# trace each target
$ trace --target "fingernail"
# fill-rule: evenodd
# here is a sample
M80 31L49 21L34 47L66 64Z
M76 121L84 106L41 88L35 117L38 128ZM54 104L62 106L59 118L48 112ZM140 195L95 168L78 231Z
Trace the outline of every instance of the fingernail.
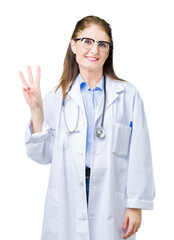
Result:
M30 90L30 87L26 88L29 90Z
M124 230L124 227L122 227L122 230Z

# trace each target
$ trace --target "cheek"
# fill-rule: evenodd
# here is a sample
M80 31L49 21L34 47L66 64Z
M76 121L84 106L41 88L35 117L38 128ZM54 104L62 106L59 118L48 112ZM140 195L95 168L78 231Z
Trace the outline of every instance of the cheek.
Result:
M81 64L83 60L83 56L81 55L76 54L76 62L80 65Z
M101 60L102 64L104 64L108 57L108 55L103 55L105 56L102 56Z
M88 51L84 50L80 50L82 51L78 51L76 54L76 59L77 63L79 63L84 60L85 60L85 56L88 54Z
M105 62L109 56L109 53L105 54Z

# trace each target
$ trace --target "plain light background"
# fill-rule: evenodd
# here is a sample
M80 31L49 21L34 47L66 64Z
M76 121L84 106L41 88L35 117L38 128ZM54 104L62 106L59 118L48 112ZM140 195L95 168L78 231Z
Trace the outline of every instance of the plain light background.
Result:
M173 93L174 87L173 83L174 79L173 67L174 61L174 37L173 26L174 18L172 1L148 0L144 1L138 0L108 0L82 1L76 0L72 1L38 0L8 0L0 2L0 103L1 115L0 119L1 129L0 134L1 138L0 193L0 239L7 240L15 239L22 240L37 240L41 238L41 233L45 196L49 177L50 165L45 166L36 163L27 157L24 142L24 134L27 123L30 117L30 110L24 99L22 92L22 83L17 72L21 69L28 81L26 65L31 65L35 77L37 64L41 66L41 90L43 96L57 84L62 72L64 57L76 22L87 15L96 15L104 19L111 24L114 43L114 66L116 74L120 77L132 83L138 90L144 101L151 142L156 193L153 211L143 210L141 227L137 234L137 240L169 239L173 233L174 196L173 192L174 172L174 156L173 152L174 146L174 118L173 109L174 102Z

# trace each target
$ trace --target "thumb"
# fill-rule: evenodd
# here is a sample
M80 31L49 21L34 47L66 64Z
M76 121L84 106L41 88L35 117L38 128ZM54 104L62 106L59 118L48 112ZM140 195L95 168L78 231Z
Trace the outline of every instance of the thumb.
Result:
M125 230L128 224L129 217L126 215L125 215L122 227L123 230Z

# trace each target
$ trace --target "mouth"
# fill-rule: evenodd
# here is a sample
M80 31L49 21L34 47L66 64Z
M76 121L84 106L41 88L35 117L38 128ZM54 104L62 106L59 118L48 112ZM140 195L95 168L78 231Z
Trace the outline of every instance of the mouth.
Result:
M88 56L85 57L90 61L95 62L99 60L99 58Z

